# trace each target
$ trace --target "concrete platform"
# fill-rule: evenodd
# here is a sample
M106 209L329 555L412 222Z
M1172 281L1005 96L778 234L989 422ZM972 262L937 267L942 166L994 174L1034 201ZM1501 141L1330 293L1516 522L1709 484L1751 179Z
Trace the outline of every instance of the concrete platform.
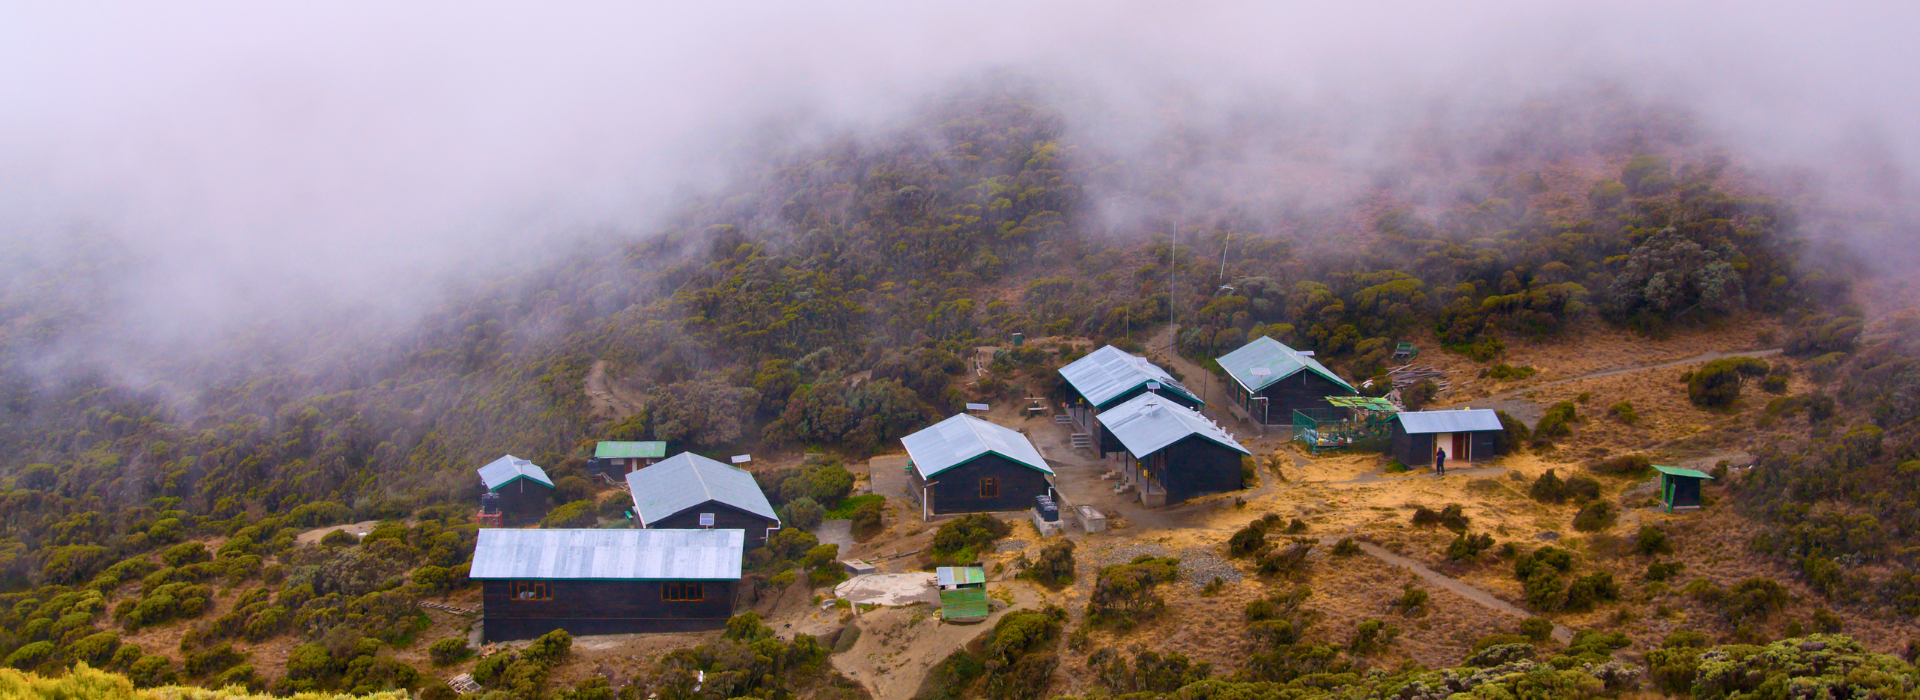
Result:
M848 599L851 603L887 606L901 606L923 603L937 606L939 602L938 592L935 585L936 575L930 571L900 574L872 574L857 576L835 586L834 591L836 597Z

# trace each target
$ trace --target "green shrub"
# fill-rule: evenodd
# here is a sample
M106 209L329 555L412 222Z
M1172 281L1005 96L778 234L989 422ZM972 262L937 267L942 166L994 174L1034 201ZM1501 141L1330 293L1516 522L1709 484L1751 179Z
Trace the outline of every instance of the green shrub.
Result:
M1564 609L1578 611L1587 610L1600 602L1617 600L1619 592L1610 573L1604 572L1596 572L1575 579L1567 588L1563 604Z
M993 543L1011 534L1011 527L993 516L981 513L973 513L945 522L937 530L932 541L929 557L934 563L945 565L964 565L978 560L981 554L989 551Z
M1550 638L1555 626L1549 619L1537 617L1531 617L1522 621L1519 628L1522 635L1536 643L1544 642Z
M1586 503L1600 498L1602 488L1600 483L1594 478L1583 475L1575 475L1567 478L1564 483L1566 492L1569 498L1577 503Z
M1595 501L1581 508L1573 520L1572 524L1575 530L1586 532L1595 532L1605 530L1613 526L1618 516L1618 508L1608 501Z
M331 547L354 546L359 543L359 538L341 529L337 529L329 532L321 538L320 543L322 546Z
M1430 599L1430 594L1423 589L1408 585L1403 588L1403 595L1393 603L1393 607L1404 616L1411 616L1418 612L1424 612Z
M1731 405L1739 398L1741 386L1747 378L1766 375L1771 367L1766 361L1747 357L1735 357L1713 360L1694 372L1688 382L1688 393L1690 401L1696 405L1707 408L1723 408Z
M1577 406L1572 402L1563 401L1556 404L1548 409L1537 423L1533 431L1532 440L1535 447L1550 447L1553 440L1570 436L1573 424L1580 421Z
M1348 649L1356 655L1367 656L1383 650L1393 642L1400 632L1398 628L1376 619L1369 619L1359 623L1348 645Z
M127 676L138 687L152 687L169 684L175 681L176 674L171 660L165 656L151 654L142 656L128 667Z
M1650 556L1660 554L1669 554L1673 552L1673 547L1666 533L1658 527L1653 525L1643 525L1639 530L1635 539L1635 552L1644 556Z
M1536 479L1529 489L1529 495L1536 501L1556 504L1563 503L1569 498L1569 493L1564 481L1557 476L1554 469L1549 469Z
M1076 563L1073 553L1076 547L1073 541L1065 538L1061 538L1048 543L1042 547L1037 558L1020 576L1037 582L1043 585L1054 587L1070 584L1074 580Z
M443 666L459 662L471 655L472 651L464 638L455 637L438 640L429 646L429 656L434 664Z
M212 560L212 555L203 544L195 542L187 542L172 547L162 553L161 558L168 566L179 567Z
M1627 425L1638 424L1639 418L1631 401L1621 401L1610 406L1607 411L1608 415Z
M1666 581L1679 575L1684 569L1684 562L1649 562L1644 578L1649 582Z
M1332 555L1342 557L1353 556L1361 553L1362 549L1351 537L1344 537L1336 543L1332 550Z
M48 641L37 641L22 646L15 650L6 658L4 663L8 667L17 669L30 670L51 659L56 650L55 644Z
M1269 549L1256 560L1256 570L1263 575L1281 575L1293 577L1303 576L1309 573L1311 562L1309 558L1315 545L1314 541L1303 539L1295 539L1290 545L1284 548Z
M1484 533L1472 535L1461 533L1449 545L1446 556L1451 560L1457 561L1474 559L1482 552L1492 547L1495 543L1492 535Z
M559 529L592 527L597 521L593 500L578 500L552 508L541 520L541 527Z
M1412 516L1411 521L1413 525L1430 527L1437 524L1456 532L1464 532L1471 520L1464 514L1463 507L1458 504L1449 504L1438 513L1424 506L1418 506Z
M1643 454L1628 454L1614 457L1589 465L1589 470L1597 473L1615 475L1637 475L1646 473L1651 467L1651 458Z
M1531 438L1531 431L1526 424L1503 411L1496 411L1496 415L1502 425L1503 431L1502 442L1511 449L1517 450L1528 443Z
M1767 376L1763 381L1762 379L1761 388L1765 391L1772 394L1783 394L1788 390L1789 384L1789 377L1777 374Z
M1177 579L1179 559L1142 556L1130 563L1106 566L1099 572L1088 606L1088 624L1129 629L1140 623L1156 618L1165 608L1164 600L1153 590L1155 586Z
M806 530L812 530L818 527L825 518L826 511L819 503L810 497L802 496L782 506L780 512L782 525Z
M1529 366L1516 366L1502 363L1485 370L1485 376L1500 381L1515 381L1528 378L1536 374L1536 369Z
M852 532L857 539L864 540L880 533L883 527L885 501L884 497L875 497L875 500L861 502L853 511L850 518ZM868 496L862 496L846 499L846 503L857 500Z
M1252 556L1266 549L1267 545L1266 535L1269 528L1276 524L1280 518L1277 514L1267 514L1261 518L1254 520L1232 535L1228 541L1228 553L1231 558Z

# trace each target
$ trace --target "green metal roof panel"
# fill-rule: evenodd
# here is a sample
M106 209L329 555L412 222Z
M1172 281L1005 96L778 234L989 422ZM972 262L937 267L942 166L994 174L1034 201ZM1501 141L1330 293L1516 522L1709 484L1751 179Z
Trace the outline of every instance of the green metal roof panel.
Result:
M1658 465L1653 465L1653 468L1662 473L1675 476L1687 477L1712 480L1714 478L1709 475L1696 470Z
M1396 407L1389 401L1383 398L1359 396L1329 396L1323 398L1334 406L1379 411L1397 411Z
M967 588L940 592L943 619L962 619L986 617L991 613L986 590L982 588Z
M1303 354L1269 337L1263 336L1218 359L1218 363L1248 391L1257 392L1272 384L1304 370L1311 371L1351 391L1352 386L1312 357ZM1254 369L1265 369L1268 373L1264 375L1254 374Z
M986 583L986 577L983 567L937 567L936 572L936 579L939 586Z
M604 459L643 458L651 458L656 459L664 457L666 444L664 441L645 441L643 442L599 442L596 447L595 458Z

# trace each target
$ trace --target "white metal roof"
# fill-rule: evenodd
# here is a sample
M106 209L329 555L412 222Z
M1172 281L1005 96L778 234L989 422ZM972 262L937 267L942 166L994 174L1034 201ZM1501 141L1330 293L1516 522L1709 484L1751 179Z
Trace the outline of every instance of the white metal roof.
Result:
M518 458L512 455L506 455L480 468L477 472L488 490L494 490L516 479L527 478L552 487L553 483L542 468L528 460Z
M698 455L684 452L652 465L629 473L625 477L641 525L658 521L710 501L716 501L750 513L777 521L778 516L750 472Z
M732 580L740 578L744 547L743 530L546 529L514 529L484 528L479 531L469 576L474 579L625 580Z
M988 453L993 453L1047 474L1054 473L1027 437L1017 431L965 414L959 414L900 439L912 463L923 479Z
M1496 412L1488 409L1460 409L1398 413L1397 418L1408 434L1425 434L1503 430Z
M1245 454L1252 454L1222 428L1196 411L1161 397L1150 394L1142 394L1098 415L1099 424L1108 430L1137 458L1143 458L1191 435L1199 435Z
M1257 392L1270 385L1304 370L1320 375L1349 390L1354 390L1351 385L1309 355L1285 345L1269 337L1263 336L1217 359L1218 363L1248 391Z
M1167 390L1177 392L1196 402L1200 399L1163 369L1145 359L1107 345L1061 368L1059 372L1087 401L1098 407L1148 382L1158 382Z

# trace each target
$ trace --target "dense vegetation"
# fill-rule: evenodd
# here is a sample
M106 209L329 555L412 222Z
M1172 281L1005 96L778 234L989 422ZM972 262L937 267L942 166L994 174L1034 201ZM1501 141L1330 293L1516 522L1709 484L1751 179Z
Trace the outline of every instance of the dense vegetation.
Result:
M598 240L513 274L461 285L405 332L328 317L259 319L216 352L104 362L66 358L61 349L110 331L112 295L85 296L80 279L112 279L141 264L99 242L85 264L28 271L0 303L0 655L8 666L49 671L89 662L148 686L181 681L291 691L419 687L421 675L390 652L422 640L417 598L465 587L476 465L510 452L547 466L563 499L547 526L589 526L619 517L620 501L598 498L585 464L594 439L658 439L705 452L798 446L842 456L871 452L969 400L956 385L977 345L1061 333L1129 346L1174 315L1182 352L1209 357L1264 334L1311 350L1352 377L1375 376L1399 339L1433 334L1450 349L1492 363L1511 337L1549 337L1586 322L1657 332L1754 313L1786 314L1797 322L1787 347L1812 360L1823 390L1780 400L1770 413L1809 421L1806 443L1769 449L1739 492L1742 503L1776 526L1756 544L1792 561L1824 594L1914 614L1920 604L1915 565L1916 359L1912 341L1857 353L1858 317L1823 305L1847 297L1842 275L1788 264L1806 258L1788 204L1730 194L1723 160L1672 160L1689 139L1652 106L1603 103L1577 121L1603 124L1582 140L1509 113L1502 136L1429 166L1445 181L1379 176L1354 246L1331 211L1227 205L1176 186L1178 167L1209 147L1189 133L1150 145L1151 164L1133 163L1080 140L1035 88L1011 83L954 93L889 132L760 144L721 191L689 198L646 233ZM763 489L797 522L843 509L869 535L883 522L878 501L848 502L852 476L833 457L761 476ZM1163 605L1154 589L1177 575L1171 560L1146 560L1102 570L1089 607L1094 618L1123 628L1155 617ZM837 576L830 552L802 532L786 532L748 563L771 581ZM1312 543L1269 541L1279 523L1262 521L1232 545L1270 576L1293 576L1309 565ZM1254 654L1268 669L1258 682L1287 683L1329 667L1326 652L1276 631ZM732 638L680 663L690 670L736 654L781 654L752 672L811 666L817 650L798 641ZM1072 358L1076 345L1051 353L1028 347L996 356L972 391L990 396ZM1551 564L1521 578L1549 609L1607 597L1608 584ZM960 519L937 533L931 559L965 564L1006 534L1004 524ZM1107 664L1116 688L1165 688L1196 673L1179 659L1135 657ZM1767 368L1743 364L1696 375L1696 400L1721 407ZM1575 152L1616 164L1584 181L1548 182L1543 164ZM637 405L599 410L581 390L597 361ZM188 629L170 655L122 642L122 636L165 624ZM371 535L295 544L301 530L360 520L384 521ZM1530 434L1544 446L1585 419L1566 403ZM1583 476L1536 486L1542 501L1590 500ZM1456 507L1428 518L1460 533L1464 559L1483 551ZM280 638L295 643L283 670L243 649ZM1117 222L1098 206L1116 199L1151 203L1152 215ZM495 663L509 688L541 673L525 656ZM1018 679L1052 660L997 650ZM765 682L743 670L730 690L759 691ZM979 688L1012 696L1023 686L987 678ZM212 615L214 598L238 593L232 609ZM1034 574L1062 578L1058 555ZM1520 377L1523 369L1494 364L1489 376ZM1385 644L1382 624L1360 646Z

